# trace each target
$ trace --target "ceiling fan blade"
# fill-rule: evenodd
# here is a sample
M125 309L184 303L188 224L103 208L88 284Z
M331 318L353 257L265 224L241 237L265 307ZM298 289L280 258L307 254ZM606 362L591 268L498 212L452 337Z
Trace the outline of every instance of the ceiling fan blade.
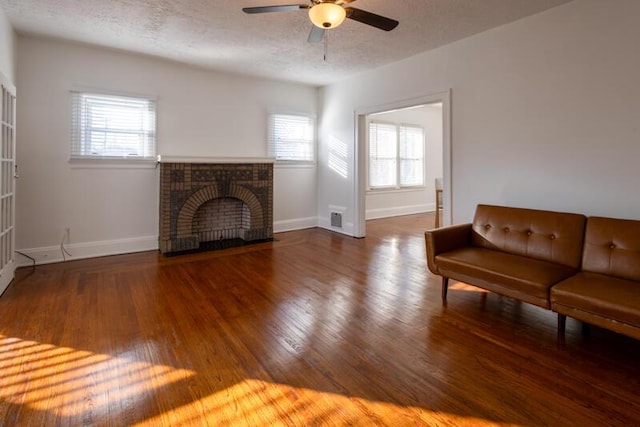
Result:
M317 43L321 41L324 37L325 33L325 29L312 25L312 27L307 40L310 43Z
M303 9L307 9L311 7L308 5L303 5L298 4L294 5L282 5L272 6L252 7L248 7L241 9L246 13L250 14L263 13L275 12L292 11Z
M347 18L387 31L391 31L398 26L399 22L393 19L389 18L366 11L359 9L350 7L346 7Z

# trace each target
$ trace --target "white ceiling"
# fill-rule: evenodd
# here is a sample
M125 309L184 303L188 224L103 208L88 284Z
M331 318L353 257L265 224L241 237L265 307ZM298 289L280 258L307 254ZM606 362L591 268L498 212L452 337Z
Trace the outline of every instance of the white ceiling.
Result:
M307 4L306 0L150 0L0 0L0 5L19 34L41 35L146 54L217 70L318 85L328 84L354 74L408 57L571 1L570 0L359 0L349 5L398 20L400 24L394 31L387 32L350 20L328 32L328 61L323 61L323 43L310 44L306 41L311 26L306 10L250 15L241 12L243 7L285 4Z

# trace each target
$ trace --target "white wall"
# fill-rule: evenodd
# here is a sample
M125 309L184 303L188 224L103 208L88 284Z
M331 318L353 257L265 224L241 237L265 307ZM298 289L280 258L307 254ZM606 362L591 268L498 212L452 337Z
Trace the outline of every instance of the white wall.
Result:
M19 104L18 155L20 162L21 178L18 185L17 220L17 247L44 262L60 258L59 245L66 227L70 228L70 252L77 257L156 248L158 231L158 175L156 169L77 168L68 163L70 124L70 89L84 87L157 97L159 154L167 155L222 157L262 157L267 155L267 113L274 110L298 111L317 114L318 90L314 87L216 73L153 58L33 37L19 36L18 41ZM316 219L316 168L299 168L274 171L274 216L276 231L281 222L285 228Z
M274 232L280 232L314 227L318 224L317 213L317 165L290 165L274 164Z
M589 214L640 219L640 198L636 197L640 174L638 163L640 156L640 57L636 46L640 38L640 2L633 0L606 2L599 0L576 1L324 88L321 134L318 205L321 224L328 219L328 204L346 207L346 222L353 221L355 124L354 111L452 89L452 205L454 222L470 221L477 203L487 203L578 212ZM347 183L327 165L328 145L337 139L347 147Z
M15 80L16 46L16 40L17 38L13 29L3 9L0 7L0 72L8 79L15 84L16 78Z
M435 195L435 177L442 177L443 169L442 165L443 131L442 103L430 104L417 108L404 109L372 115L370 119L400 124L411 124L421 126L425 131L425 182L423 187L414 189L390 190L376 190L368 191L366 197L366 219L373 219L431 211L435 211L436 206Z

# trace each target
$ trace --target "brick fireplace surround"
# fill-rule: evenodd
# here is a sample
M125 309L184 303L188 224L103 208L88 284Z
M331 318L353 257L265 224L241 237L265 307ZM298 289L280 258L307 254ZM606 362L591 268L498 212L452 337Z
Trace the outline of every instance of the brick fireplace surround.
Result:
M240 162L196 163L163 161L160 165L160 214L159 247L161 252L166 255L211 248L235 246L253 242L273 239L273 165L271 161L246 163Z

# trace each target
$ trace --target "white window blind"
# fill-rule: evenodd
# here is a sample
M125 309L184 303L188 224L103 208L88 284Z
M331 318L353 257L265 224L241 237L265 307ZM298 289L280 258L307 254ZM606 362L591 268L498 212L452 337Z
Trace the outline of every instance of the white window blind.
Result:
M149 99L80 92L72 92L72 127L71 158L116 158L139 159L155 159L156 153L156 114L155 101Z
M269 116L269 127L268 144L269 154L277 160L302 161L314 161L315 157L315 136L314 121L313 117L300 115L273 114Z
M369 188L398 188L424 185L424 131L422 127L411 125L401 125L370 121L369 126Z
M373 188L376 187L392 187L396 186L397 170L397 130L395 125L383 123L371 122L369 126L369 186Z
M399 128L399 156L400 166L399 170L400 186L420 186L424 185L424 132L422 127L402 125Z

